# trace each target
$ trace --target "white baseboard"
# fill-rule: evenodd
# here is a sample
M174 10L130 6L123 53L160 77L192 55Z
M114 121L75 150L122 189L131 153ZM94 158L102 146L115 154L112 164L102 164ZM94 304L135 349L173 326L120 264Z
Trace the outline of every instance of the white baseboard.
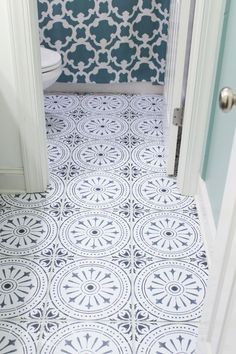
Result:
M88 93L100 93L123 94L154 94L163 95L164 86L158 85L153 85L152 83L148 82L125 83L121 83L115 84L117 83L105 84L97 84L93 83L85 84L61 83L57 82L45 91L46 93L55 92L65 92Z
M199 215L200 225L205 247L207 254L209 267L211 265L212 255L214 247L214 242L216 234L216 227L209 198L207 190L205 181L203 181L200 176L199 178L197 194L195 197L196 202Z
M20 169L0 169L0 194L6 194L20 192L25 192L26 189L23 169L18 168Z

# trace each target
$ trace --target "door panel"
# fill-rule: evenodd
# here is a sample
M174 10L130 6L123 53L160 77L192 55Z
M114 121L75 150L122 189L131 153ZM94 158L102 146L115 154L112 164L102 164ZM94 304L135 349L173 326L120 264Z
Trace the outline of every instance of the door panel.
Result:
M226 86L231 87L236 93L236 69L235 65L236 61L236 49L235 44L236 24L235 20L236 14L236 1L228 1L225 13L224 27L221 44L220 56L218 66L218 72L216 81L213 105L212 104L211 120L209 130L206 157L204 163L203 178L206 182L207 189L211 204L212 211L217 225L223 196L232 144L236 122L236 111L234 108L230 113L225 113L219 108L218 99L220 89Z
M205 161L205 174L207 187L215 218L217 222L217 228L211 265L206 299L199 334L198 347L195 353L228 354L235 353L236 304L236 164L236 134L235 130L236 122L236 106L228 113L224 113L219 109L218 96L221 89L225 86L230 86L236 93L236 71L235 67L236 57L235 41L236 27L236 1L232 0L226 3L224 26L221 42L221 49L218 67L218 76L215 83L215 98L212 105L212 115L211 120L208 149L208 155Z

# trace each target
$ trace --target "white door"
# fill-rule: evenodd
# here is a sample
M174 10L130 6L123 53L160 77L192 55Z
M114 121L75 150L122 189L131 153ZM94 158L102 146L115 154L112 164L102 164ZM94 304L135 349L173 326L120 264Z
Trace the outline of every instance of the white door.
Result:
M218 104L218 97L219 93L223 87L228 86L236 93L236 70L235 66L236 58L235 38L236 32L236 0L226 1L225 21L221 41L221 49L218 67L218 73L215 84L215 100L213 100L213 111L211 129L210 146L208 151L209 159L207 166L208 170L208 174L215 193L213 196L215 198L216 210L220 209L219 218L217 211L216 215L218 222L214 243L213 258L211 263L209 284L208 285L207 296L199 338L199 347L196 353L207 354L234 354L236 350L235 348L236 322L236 136L235 132L236 122L236 109L235 105L228 113L223 113ZM230 104L230 93L226 97Z
M167 104L166 108L168 129L168 151L167 174L173 176L176 172L176 163L177 165L176 157L179 149L178 140L181 134L181 130L173 121L174 112L175 108L182 108L184 105L186 90L189 57L190 53L192 21L194 10L194 0L189 1L177 0L171 0L170 17L168 41L165 89L165 96Z

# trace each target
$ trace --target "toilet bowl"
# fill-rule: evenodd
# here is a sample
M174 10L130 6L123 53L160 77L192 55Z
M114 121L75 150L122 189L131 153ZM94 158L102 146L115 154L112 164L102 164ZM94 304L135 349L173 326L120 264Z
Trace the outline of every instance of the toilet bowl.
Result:
M43 82L43 88L45 89L52 85L54 83L55 83L58 78L61 74L62 70L62 62L61 57L59 53L53 50L42 47L40 47L41 57L41 67Z

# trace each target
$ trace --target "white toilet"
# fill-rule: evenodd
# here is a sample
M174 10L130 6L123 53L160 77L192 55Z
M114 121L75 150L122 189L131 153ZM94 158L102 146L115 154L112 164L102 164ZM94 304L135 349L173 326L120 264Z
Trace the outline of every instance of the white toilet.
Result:
M52 85L54 83L55 83L58 78L61 74L62 70L62 62L61 57L59 53L53 50L42 47L40 47L41 55L41 66L43 81L43 88L45 89Z

